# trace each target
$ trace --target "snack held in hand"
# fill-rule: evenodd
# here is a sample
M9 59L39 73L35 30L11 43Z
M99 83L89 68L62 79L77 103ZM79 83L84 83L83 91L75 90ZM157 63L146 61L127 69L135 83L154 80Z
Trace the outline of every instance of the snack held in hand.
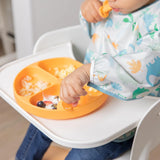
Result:
M99 10L101 17L106 18L109 16L109 12L113 9L109 6L108 0L106 0L102 3L104 4L99 8Z

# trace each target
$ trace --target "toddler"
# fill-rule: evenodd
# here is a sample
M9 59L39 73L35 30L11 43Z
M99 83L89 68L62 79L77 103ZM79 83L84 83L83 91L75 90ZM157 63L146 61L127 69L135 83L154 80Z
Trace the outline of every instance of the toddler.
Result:
M67 103L77 103L79 99L79 96L83 96L87 94L83 88L86 83L91 82L89 85L109 95L125 100L130 100L140 98L149 95L156 96L160 95L159 89L160 85L160 1L150 0L110 0L108 1L113 10L111 12L107 19L103 19L98 15L100 2L97 0L86 0L82 6L81 11L82 11L81 22L91 39L92 39L89 47L88 47L85 59L86 64L76 70L62 81L61 90L61 99Z
M160 0L108 0L108 3L112 9L107 18L103 18L99 9L103 4L98 0L85 0L81 8L81 13L80 15L81 23L91 39L85 58L85 64L76 70L63 80L61 86L61 91L60 95L61 99L67 103L73 103L74 106L78 105L79 97L87 94L83 87L87 83L91 86L111 96L124 100L131 100L141 98L148 95L160 97ZM108 160L116 158L130 148L131 146L135 130L133 130L128 133L120 137L112 142L100 147L89 149L72 149L66 159L66 160L70 160L74 159L79 160Z

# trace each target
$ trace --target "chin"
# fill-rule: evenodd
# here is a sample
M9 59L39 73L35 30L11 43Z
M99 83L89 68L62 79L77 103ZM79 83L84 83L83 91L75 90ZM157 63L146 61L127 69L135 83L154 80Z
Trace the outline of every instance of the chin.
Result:
M119 13L126 14L128 14L132 12L122 11Z

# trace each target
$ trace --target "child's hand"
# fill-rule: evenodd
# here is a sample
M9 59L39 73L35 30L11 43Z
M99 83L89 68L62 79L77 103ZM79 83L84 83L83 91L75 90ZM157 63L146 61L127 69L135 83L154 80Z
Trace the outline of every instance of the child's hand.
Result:
M62 80L60 92L60 99L64 101L66 103L71 104L71 103L75 105L75 106L77 105L81 95L82 96L83 96L87 94L87 93L83 88L84 85L89 82L90 78L90 64L84 64L84 65L80 67L70 74L67 77Z
M99 12L99 8L104 4L100 1L98 0L86 0L82 3L81 7L81 11L83 16L87 21L91 23L95 23L100 21L104 19L100 16Z

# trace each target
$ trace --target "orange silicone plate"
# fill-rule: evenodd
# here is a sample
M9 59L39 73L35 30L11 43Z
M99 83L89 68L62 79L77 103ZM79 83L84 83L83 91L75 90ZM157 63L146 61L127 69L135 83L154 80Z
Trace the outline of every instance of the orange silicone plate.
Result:
M84 87L88 94L85 96L81 96L78 104L77 107L73 107L71 104L67 104L61 101L58 103L57 107L58 108L53 110L51 109L42 108L37 106L36 105L38 101L42 101L44 97L55 95L59 96L60 92L60 85L61 81L63 78L58 76L56 73L57 68L59 71L66 68L72 64L73 65L75 69L83 65L79 62L70 58L51 58L53 59L49 59L37 62L30 65L23 69L16 77L14 81L14 95L17 103L26 111L31 114L41 117L51 119L70 119L80 117L90 113L94 111L100 107L106 100L109 96L101 92L91 88L92 87L84 86Z

